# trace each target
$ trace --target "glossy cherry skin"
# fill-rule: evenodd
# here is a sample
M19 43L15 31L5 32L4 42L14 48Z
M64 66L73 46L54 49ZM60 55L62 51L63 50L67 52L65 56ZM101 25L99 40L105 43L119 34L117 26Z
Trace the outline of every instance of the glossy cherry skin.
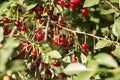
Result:
M25 26L21 26L20 29L22 31L24 31L28 28Z
M52 64L56 67L58 67L62 64L58 61L56 61Z
M19 25L20 27L21 23L20 21L15 21L14 24L14 26L18 27Z
M63 73L59 73L58 76L58 78L65 78L66 76L67 75Z
M88 44L84 43L81 45L82 50L83 49L88 49Z
M36 33L35 36L37 39L43 39L43 35L40 33Z
M2 20L3 23L8 23L9 21L9 19L5 17L3 17Z
M84 9L81 9L81 14L86 15L88 14L88 10L86 8L82 8Z
M36 48L35 47L32 51L32 53L36 55L38 53L38 49Z

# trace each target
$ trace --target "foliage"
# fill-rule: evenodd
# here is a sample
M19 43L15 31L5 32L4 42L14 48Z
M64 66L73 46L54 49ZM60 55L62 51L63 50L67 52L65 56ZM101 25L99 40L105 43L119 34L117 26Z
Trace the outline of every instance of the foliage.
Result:
M119 8L120 8L119 0L31 0L5 0L0 2L0 80L6 80L4 76L8 76L9 80L62 80L60 79L67 80L120 80L119 72L120 73L120 44L120 12Z

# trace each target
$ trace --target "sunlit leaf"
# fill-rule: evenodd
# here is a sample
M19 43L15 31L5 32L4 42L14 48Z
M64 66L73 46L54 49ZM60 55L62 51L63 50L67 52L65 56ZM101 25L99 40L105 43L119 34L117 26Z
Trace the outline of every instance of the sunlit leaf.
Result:
M90 7L98 4L100 0L85 0L83 8L84 7Z
M105 47L109 45L107 44L111 43L107 40L100 40L96 43L95 48L96 49L100 49Z
M61 58L62 57L60 53L58 52L60 51L54 50L48 53L47 54L52 58Z
M80 63L72 63L68 65L67 66L63 71L65 74L71 75L80 73L82 71L86 71L87 70L86 66Z
M98 63L98 64L103 65L109 67L113 67L117 68L118 66L117 62L111 57L113 56L111 56L106 53L99 53L98 56L97 54L95 58Z

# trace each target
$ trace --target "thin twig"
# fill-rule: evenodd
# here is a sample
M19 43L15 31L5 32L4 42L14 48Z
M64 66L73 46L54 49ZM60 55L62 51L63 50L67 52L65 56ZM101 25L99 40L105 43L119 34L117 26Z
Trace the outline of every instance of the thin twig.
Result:
M58 26L61 28L65 30L69 31L73 33L77 33L82 34L93 37L97 39L107 40L107 39L102 37L96 36L93 34L83 32L72 30L64 27Z
M47 40L48 28L51 20L49 15L48 18L48 19L45 31L44 40L45 42ZM50 10L52 10L52 7L54 3L54 0L51 0L50 3Z

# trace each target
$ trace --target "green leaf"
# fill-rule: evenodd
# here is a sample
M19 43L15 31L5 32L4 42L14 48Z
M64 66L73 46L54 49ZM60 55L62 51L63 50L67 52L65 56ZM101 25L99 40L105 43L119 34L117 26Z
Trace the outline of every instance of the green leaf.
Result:
M115 3L119 3L119 0L110 0L110 2Z
M104 9L99 10L102 11L99 13L104 14L108 14L115 13L117 11L114 9L110 9L106 10Z
M62 62L69 63L71 62L71 60L70 56L65 56L62 60L64 61Z
M90 7L98 4L100 0L85 0L83 7Z
M31 5L27 6L27 10L29 10L33 8L38 4L36 3L32 3L34 4L29 4Z
M117 44L115 51L113 52L114 56L115 56L120 59L120 46L118 45Z
M3 41L4 37L4 32L2 28L0 28L0 42Z
M100 49L105 47L109 45L107 44L111 43L107 40L100 40L96 43L95 48L96 49Z
M68 65L67 66L63 71L65 74L70 75L77 74L81 72L82 71L86 71L87 70L86 66L80 63L72 63Z
M93 74L93 72L87 71L81 71L78 76L77 76L79 80L90 80L90 78Z
M9 70L14 72L15 71L19 71L17 70L21 71L19 70L25 70L26 68L26 67L25 63L21 60L16 60L14 61L13 61L9 69Z
M97 63L98 61L98 64L103 65L109 67L113 67L117 68L118 66L117 62L109 55L106 53L100 53L95 57Z
M116 31L118 35L119 38L120 36L120 17L116 19L114 24Z
M61 58L62 57L60 53L58 52L60 51L54 50L48 53L47 54L52 58Z
M17 42L12 38L8 38L4 46L0 51L0 68L1 66L0 71L4 71L6 68L6 66L5 66L8 60L12 54L14 48L18 46L19 44L19 42Z

